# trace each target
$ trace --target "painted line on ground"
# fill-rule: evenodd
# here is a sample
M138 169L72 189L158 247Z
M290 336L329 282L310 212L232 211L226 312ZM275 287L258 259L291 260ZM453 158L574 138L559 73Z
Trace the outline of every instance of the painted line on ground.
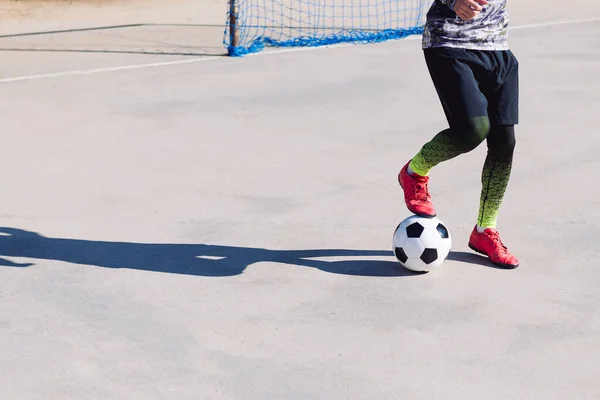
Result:
M192 63L203 61L218 59L213 56L206 56L208 57L161 62L140 64L127 65L114 67L108 67L84 70L74 70L54 73L50 73L33 75L16 77L0 78L0 83L16 82L21 81L48 78L52 78L79 75L86 75L136 69L140 69L176 65Z
M510 30L517 30L526 29L539 28L555 26L561 25L576 24L589 23L596 22L600 22L600 18L592 18L590 19L569 20L561 21L554 21L550 22L538 23L528 24L511 27Z
M39 74L24 76L0 78L0 83L7 83L40 79L82 75L88 75L102 73L115 72L127 70L142 69L195 63L212 60L222 60L228 57L202 56L198 58L150 63L128 65L81 70L75 70L52 73ZM321 50L336 47L346 47L357 45L353 43L344 43L330 46L292 48L268 50L261 52L247 55L246 57L272 55L292 52ZM596 22L600 22L600 18L588 19L557 21L542 23L529 24L511 27L510 30L530 29L564 25ZM421 35L412 35L400 40L403 41L420 39Z

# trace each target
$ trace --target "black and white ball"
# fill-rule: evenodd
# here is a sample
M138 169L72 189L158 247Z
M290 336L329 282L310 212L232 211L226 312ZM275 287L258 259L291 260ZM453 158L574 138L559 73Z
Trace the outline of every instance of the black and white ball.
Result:
M451 236L449 231L442 221L437 218L428 218L416 216L410 216L401 222L397 227L393 236L393 248L395 256L402 266L410 270L420 272L428 272L442 265L448 256L451 248Z

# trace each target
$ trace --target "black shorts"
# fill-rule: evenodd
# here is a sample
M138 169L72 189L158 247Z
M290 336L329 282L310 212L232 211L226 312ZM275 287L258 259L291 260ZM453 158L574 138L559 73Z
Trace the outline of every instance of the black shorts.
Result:
M518 62L511 50L501 51L483 51L440 47L425 49L424 54L428 69L441 102L451 128L461 126L470 118L488 116L492 125L518 125L519 97Z

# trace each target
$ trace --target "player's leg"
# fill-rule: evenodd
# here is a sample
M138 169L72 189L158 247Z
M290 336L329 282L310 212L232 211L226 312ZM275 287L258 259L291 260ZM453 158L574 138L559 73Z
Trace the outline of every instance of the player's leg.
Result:
M437 165L476 148L488 136L490 125L487 113L488 103L486 98L479 88L478 78L474 69L479 61L474 52L458 49L438 48L425 50L425 58L431 77L449 124L449 128L439 133L423 146L420 150L402 169L398 178L404 192L406 205L411 212L423 216L435 216L436 212L431 201L428 189L429 172Z
M514 126L518 123L518 64L512 52L499 52L495 54L497 60L498 70L497 84L491 86L489 113L492 123L492 127L487 139L488 153L484 164L481 178L482 186L477 224L472 233L468 245L473 249L488 256L495 264L513 269L519 265L519 261L508 250L501 240L497 229L497 221L503 198L507 189L511 173L513 157L516 142Z
M512 167L513 155L516 142L514 126L510 125L506 126L493 125L487 139L488 151L484 164L481 177L482 187L480 198L480 206L478 214L477 225L480 229L480 231L488 228L496 229L498 216L504 195L506 191L509 181Z
M461 123L454 124L454 128L447 129L439 133L423 146L419 152L413 157L408 166L410 174L413 172L421 176L428 176L430 172L436 165L473 150L486 139L490 130L490 123L487 116L469 118Z

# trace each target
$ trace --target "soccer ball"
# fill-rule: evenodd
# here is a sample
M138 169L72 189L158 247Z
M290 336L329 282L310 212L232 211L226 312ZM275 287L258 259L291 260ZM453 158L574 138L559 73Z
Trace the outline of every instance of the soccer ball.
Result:
M428 218L416 216L410 216L401 222L397 227L393 236L393 250L396 258L402 266L410 270L420 272L428 272L435 268L441 266L449 254L451 247L451 238L448 228L437 218Z

